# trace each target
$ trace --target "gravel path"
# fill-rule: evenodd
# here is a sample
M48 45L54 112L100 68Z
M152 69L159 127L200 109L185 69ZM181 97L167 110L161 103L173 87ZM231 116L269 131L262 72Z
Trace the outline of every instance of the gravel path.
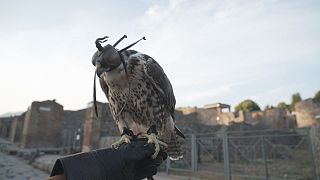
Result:
M28 162L24 160L14 156L10 156L0 152L0 180L42 180L49 176L48 175L47 173L37 169L28 164Z

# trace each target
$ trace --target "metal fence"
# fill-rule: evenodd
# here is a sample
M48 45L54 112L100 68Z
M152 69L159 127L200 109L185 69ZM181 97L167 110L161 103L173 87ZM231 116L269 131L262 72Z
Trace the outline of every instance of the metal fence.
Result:
M192 174L194 176L216 179L287 179L293 180L298 179L304 180L311 179L320 180L317 170L314 149L310 139L309 130L302 130L298 131L292 130L263 130L265 131L227 132L211 134L191 134L184 140L182 150L183 148L184 158L177 161L169 161L161 168L168 173L172 171Z

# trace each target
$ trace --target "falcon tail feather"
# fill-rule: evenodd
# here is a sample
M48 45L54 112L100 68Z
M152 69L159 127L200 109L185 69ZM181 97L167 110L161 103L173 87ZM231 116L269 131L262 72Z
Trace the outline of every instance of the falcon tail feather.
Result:
M183 158L183 153L181 148L181 144L178 138L178 137L177 133L173 132L171 132L170 137L170 139L168 143L167 141L168 148L167 146L167 151L168 155L171 160L178 160L182 158Z

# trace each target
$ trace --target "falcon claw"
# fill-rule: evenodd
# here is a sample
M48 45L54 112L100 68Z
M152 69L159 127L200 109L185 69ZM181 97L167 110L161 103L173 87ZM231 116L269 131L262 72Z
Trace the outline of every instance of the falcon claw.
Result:
M156 158L158 155L160 151L160 144L166 147L167 147L167 144L157 139L157 135L154 133L149 134L151 135L146 134L142 136L144 136L148 139L147 143L150 144L154 144L155 146L155 152L152 156L152 159L156 159Z
M121 136L120 140L117 141L110 146L114 149L117 149L124 143L128 144L131 143L130 139L128 135L125 134Z

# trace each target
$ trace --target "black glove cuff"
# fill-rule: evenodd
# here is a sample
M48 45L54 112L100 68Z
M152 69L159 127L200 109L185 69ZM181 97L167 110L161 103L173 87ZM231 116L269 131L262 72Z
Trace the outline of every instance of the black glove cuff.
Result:
M127 153L121 148L117 150L111 149L101 149L88 152L75 154L57 159L55 163L52 171L50 176L56 176L54 175L64 174L66 180L114 180L133 180L134 176L136 172L136 165L137 161L132 161L128 160L123 156L131 155Z
M55 163L52 171L50 176L58 175L63 173L67 180L82 179L86 180L93 179L107 179L102 177L106 177L106 176L102 166L101 168L101 163L96 163L102 160L97 159L96 153L95 151L91 151L91 152L84 153L80 153L68 156L58 159Z
M148 144L143 140L136 140L138 141L133 141L129 144L124 144L116 150L111 148L107 149L101 149L88 152L75 154L61 158L56 161L50 176L55 176L63 173L67 180L101 180L99 179L108 180L125 180L142 179L146 177L152 177L157 171L157 167L167 158L166 153L161 150L158 157L152 160L151 156L154 152L154 144Z

